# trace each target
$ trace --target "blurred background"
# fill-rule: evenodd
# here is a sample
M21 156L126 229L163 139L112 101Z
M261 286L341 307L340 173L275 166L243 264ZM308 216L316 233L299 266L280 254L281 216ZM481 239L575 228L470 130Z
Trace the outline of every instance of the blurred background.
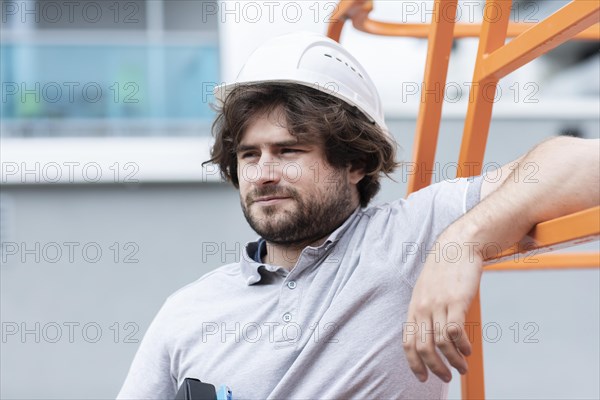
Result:
M1 188L0 201L1 266L0 273L2 339L0 373L1 399L92 399L115 398L146 328L168 295L218 266L236 261L245 243L256 238L242 217L237 190L221 181L215 166L200 166L208 157L211 142L212 90L217 84L233 79L252 50L271 36L301 30L325 33L336 1L204 1L198 0L100 1L1 1L0 69L1 86L0 123ZM482 290L486 391L489 398L599 398L600 276L598 270L536 272L490 272L483 275ZM588 138L600 137L600 55L597 42L569 42L500 81L485 159L490 167L510 162L546 138L565 134ZM380 92L390 129L402 147L400 158L410 161L427 45L426 40L372 36L346 26L341 41L369 71ZM446 167L457 160L477 44L475 39L456 40L451 57L434 181L453 178L455 169ZM373 18L394 22L429 22L433 5L430 1L375 0ZM565 4L564 0L514 1L511 21L537 22ZM394 181L386 180L375 204L405 196L407 176L399 169ZM461 22L481 22L482 1L459 1L459 16ZM460 398L459 379L452 380L450 398ZM598 250L598 241L576 249Z

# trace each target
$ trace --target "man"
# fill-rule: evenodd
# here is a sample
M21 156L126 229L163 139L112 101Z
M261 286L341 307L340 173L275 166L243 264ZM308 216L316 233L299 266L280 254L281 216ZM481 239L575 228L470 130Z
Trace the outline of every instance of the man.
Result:
M508 168L501 171L504 182L491 183L480 177L438 183L390 204L367 207L379 188L380 175L391 173L396 166L394 142L387 130L376 89L361 65L338 44L319 35L303 33L275 38L255 51L234 83L218 88L216 97L223 102L214 125L215 141L211 161L219 165L223 176L239 188L241 205L248 223L261 237L244 248L239 262L220 267L170 296L147 331L118 398L172 398L185 377L231 387L235 398L261 399L268 398L445 398L450 372L442 357L464 374L470 346L462 325L469 304L478 288L485 244L494 241L504 248L519 240L537 222L599 204L598 142L564 138L543 143L522 159L523 163L534 162L539 166L538 185L508 179ZM450 263L431 250L451 242L464 248ZM402 329L407 322L433 334L409 334Z

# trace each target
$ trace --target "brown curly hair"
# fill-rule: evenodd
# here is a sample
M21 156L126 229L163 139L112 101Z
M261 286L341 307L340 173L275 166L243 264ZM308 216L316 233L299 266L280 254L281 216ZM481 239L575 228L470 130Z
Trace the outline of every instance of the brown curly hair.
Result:
M229 93L222 105L214 107L218 114L212 126L215 143L211 150L211 159L202 164L213 163L219 166L223 179L232 182L235 187L239 188L236 151L243 134L255 118L281 109L285 118L287 128L292 136L299 137L305 142L322 143L327 162L334 167L341 168L349 166L362 169L365 175L357 185L361 206L365 207L380 189L380 178L382 174L389 175L399 164L395 161L396 151L396 144L394 140L356 108L342 100L311 87L292 83L262 83L249 85L239 85Z

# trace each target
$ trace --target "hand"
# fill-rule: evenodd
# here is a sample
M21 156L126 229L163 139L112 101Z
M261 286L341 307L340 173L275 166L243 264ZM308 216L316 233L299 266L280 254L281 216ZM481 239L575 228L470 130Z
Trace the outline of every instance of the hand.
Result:
M465 359L471 352L471 344L464 328L465 317L471 302L478 290L482 272L482 257L471 247L442 239L438 248L443 249L442 254L429 254L422 271L415 285L408 311L408 318L403 330L403 345L410 368L421 382L427 381L428 369L447 383L451 380L451 372L436 351L436 346L453 367L463 374L467 372L467 364Z

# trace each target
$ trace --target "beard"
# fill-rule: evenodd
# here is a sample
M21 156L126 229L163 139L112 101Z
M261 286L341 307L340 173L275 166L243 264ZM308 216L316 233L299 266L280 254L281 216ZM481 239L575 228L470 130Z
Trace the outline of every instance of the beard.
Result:
M307 245L320 239L331 233L342 224L353 211L351 187L346 178L343 182L327 187L317 196L308 196L304 198L292 187L269 186L253 191L246 197L246 201L241 201L243 213L247 221L254 231L267 241L271 243L288 246L292 245L299 246ZM267 206L258 206L262 211L263 217L256 216L260 211L250 211L255 198L273 196L289 197L288 202L293 202L295 205L279 204Z

